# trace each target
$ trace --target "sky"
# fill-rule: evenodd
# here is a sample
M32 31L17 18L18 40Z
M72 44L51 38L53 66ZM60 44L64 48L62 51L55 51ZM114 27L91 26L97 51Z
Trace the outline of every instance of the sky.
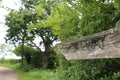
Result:
M5 15L6 15L10 12L5 9L0 8L0 44L1 44L5 43L4 36L5 38L7 28L4 24L5 22ZM2 6L8 7L12 9L17 9L15 10L19 9L20 5L20 0L2 0Z
M7 26L5 26L4 22L5 24L5 16L10 12L8 10L1 8L0 9L0 44L4 44L5 43L5 39L4 38L6 34ZM1 3L0 7L1 5L9 8L18 10L20 6L20 0L2 0L2 5ZM5 54L5 58L8 59L12 58L19 59L21 58L19 57L14 54L10 52L0 52L0 58L4 58L3 57ZM4 54L1 53L6 53ZM5 51L5 50L4 49L4 51Z

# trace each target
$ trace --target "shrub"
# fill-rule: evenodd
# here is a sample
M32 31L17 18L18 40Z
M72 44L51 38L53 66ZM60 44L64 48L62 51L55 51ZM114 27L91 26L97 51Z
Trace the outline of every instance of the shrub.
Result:
M42 52L38 52L38 50L33 56L32 58L31 65L35 67L36 68L41 68L42 66Z
M52 51L49 51L48 60L48 67L49 69L53 69L57 67L58 66L57 55L55 51L54 50L50 50Z
M59 66L57 70L59 77L62 80L119 80L120 76L119 73L120 75L120 66L119 68L120 64L119 65L120 60L118 59L100 59L84 60L79 60L75 61L71 60L71 61L66 60L63 56L60 55L58 59L59 59Z
M34 48L30 46L26 45L24 45L24 54L23 55L25 59L24 59L27 64L31 64L32 58L34 54L35 54L37 50ZM15 54L20 56L23 52L22 50L22 46L21 45L17 47L16 47L14 51L13 51Z

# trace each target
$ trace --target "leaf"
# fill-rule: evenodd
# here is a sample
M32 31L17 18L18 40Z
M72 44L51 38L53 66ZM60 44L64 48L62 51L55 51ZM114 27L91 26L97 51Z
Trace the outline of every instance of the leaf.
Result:
M118 20L115 25L115 27L120 27L120 20Z

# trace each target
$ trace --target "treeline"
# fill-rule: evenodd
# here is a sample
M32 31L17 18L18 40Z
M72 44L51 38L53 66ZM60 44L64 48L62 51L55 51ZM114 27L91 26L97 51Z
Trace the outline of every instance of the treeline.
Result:
M37 49L27 45L25 45L24 48L24 56L23 54L24 58L24 63L23 67L27 65L29 65L27 66L31 69L36 68L40 68L38 69L43 68L42 61L43 63L42 59L44 52L41 51L41 52L37 50ZM48 61L49 59L48 63L48 67L46 68L50 69L54 69L58 66L57 55L55 51L53 50L55 49L51 49L49 52L48 57ZM22 50L22 46L19 46L15 48L13 52L18 56L21 56Z

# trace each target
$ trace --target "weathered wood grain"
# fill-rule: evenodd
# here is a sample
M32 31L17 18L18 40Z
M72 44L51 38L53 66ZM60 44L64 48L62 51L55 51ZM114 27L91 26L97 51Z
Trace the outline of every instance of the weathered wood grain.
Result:
M57 47L57 51L62 54L67 58L65 59L72 60L87 59L105 58L120 58L120 28L114 28L101 32L91 35L79 38L78 39L67 42L57 44L56 47Z

